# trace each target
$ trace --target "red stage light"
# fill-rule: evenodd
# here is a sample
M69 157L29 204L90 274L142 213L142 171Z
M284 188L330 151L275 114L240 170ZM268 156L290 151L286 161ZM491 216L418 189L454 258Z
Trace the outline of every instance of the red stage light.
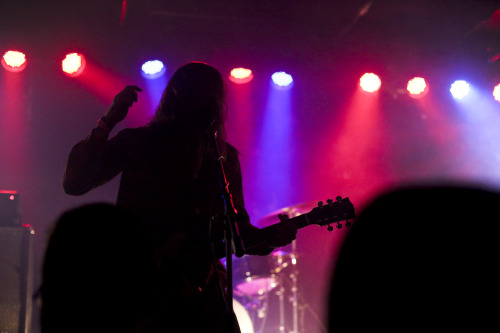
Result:
M500 102L500 83L498 84L494 87L493 94L495 100L499 102Z
M253 78L253 74L251 70L249 69L243 68L239 67L241 68L234 68L230 73L229 80L237 84L242 84L250 82Z
M65 58L62 62L62 69L65 74L71 77L75 77L81 74L85 68L86 63L85 59L82 54L76 53L69 53L71 54L67 54Z
M381 81L379 77L376 74L372 73L366 73L360 78L359 83L359 87L364 91L369 93L373 93L379 90L381 86Z
M429 88L424 78L418 77L414 77L414 78L408 81L407 88L408 94L413 98L420 98L426 95L428 91Z
M11 72L19 72L23 70L26 66L27 62L25 54L19 51L15 51L11 50L5 53L1 59L2 64L5 69Z

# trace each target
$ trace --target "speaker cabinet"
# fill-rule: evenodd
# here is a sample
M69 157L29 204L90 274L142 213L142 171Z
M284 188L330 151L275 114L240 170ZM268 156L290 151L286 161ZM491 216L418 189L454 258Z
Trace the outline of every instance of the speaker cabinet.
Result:
M31 228L19 227L0 227L0 333L29 333L31 326L32 294L33 275L32 266L32 238L34 233Z

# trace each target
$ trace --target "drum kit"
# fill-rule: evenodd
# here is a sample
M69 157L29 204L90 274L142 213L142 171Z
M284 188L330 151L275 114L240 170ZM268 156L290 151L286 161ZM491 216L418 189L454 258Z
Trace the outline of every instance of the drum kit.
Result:
M289 245L277 249L267 256L252 256L246 255L241 258L234 258L233 265L233 303L236 316L242 333L272 333L279 332L300 333L299 324L299 300L297 282L297 261L296 240ZM286 215L291 218L308 212L316 206L317 202L307 202L302 204L284 208L266 216L259 221L259 226L268 226L280 222L278 215ZM270 303L276 304L272 302L278 302L278 306L272 309L280 309L277 317L274 312L271 317L280 321L274 325L269 325Z

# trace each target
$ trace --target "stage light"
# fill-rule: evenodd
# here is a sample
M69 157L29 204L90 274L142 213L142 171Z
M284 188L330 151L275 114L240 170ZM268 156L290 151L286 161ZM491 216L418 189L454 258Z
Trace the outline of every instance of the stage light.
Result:
M407 88L408 93L410 97L415 98L421 98L427 94L429 88L424 78L418 77L414 77L414 78L408 81Z
M250 82L253 78L253 74L251 70L249 69L243 68L239 67L241 68L235 68L230 72L229 79L232 82L238 84L244 84Z
M291 75L286 73L287 72L274 72L276 73L272 74L271 78L273 82L277 87L282 88L291 87L293 83L293 79Z
M494 87L493 94L495 100L499 102L500 102L500 83L498 84Z
M450 91L453 97L456 99L460 100L467 96L470 91L470 87L468 83L466 81L462 80L456 80L451 86Z
M360 78L359 83L359 87L364 91L369 93L373 93L379 90L381 86L381 81L379 77L376 74L372 73L366 73Z
M62 62L62 69L65 74L71 77L76 77L78 76L84 71L86 63L85 59L82 54L76 53L69 53L71 54L67 54L65 58Z
M161 61L157 60L153 60L151 61L147 61L142 65L141 70L142 76L148 79L155 79L163 75L166 71L166 66Z
M25 68L27 64L26 55L23 53L19 51L10 50L6 52L5 52L1 59L2 66L8 71L13 72L19 72L25 69Z

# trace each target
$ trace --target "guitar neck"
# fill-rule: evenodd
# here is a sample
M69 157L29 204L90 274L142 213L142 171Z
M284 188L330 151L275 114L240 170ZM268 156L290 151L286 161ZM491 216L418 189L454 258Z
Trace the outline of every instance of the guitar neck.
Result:
M270 230L274 228L281 223L294 223L297 228L298 229L303 228L311 224L308 219L307 214L303 214L298 216L297 216L275 224L262 228L262 230Z
M290 218L289 219L286 215L285 218L280 218L280 222L263 228L261 228L261 233L262 241L259 243L264 243L268 235L272 235L272 230L283 224L289 224L293 223L297 229L301 229L310 225L314 225L323 226L328 225L327 230L332 231L333 227L329 224L338 223L337 227L339 230L342 226L341 222L346 221L346 226L350 225L349 219L356 218L355 214L354 207L347 197L343 199L338 196L336 201L329 199L326 205L320 202L317 206L307 213ZM277 219L280 217L278 214Z

